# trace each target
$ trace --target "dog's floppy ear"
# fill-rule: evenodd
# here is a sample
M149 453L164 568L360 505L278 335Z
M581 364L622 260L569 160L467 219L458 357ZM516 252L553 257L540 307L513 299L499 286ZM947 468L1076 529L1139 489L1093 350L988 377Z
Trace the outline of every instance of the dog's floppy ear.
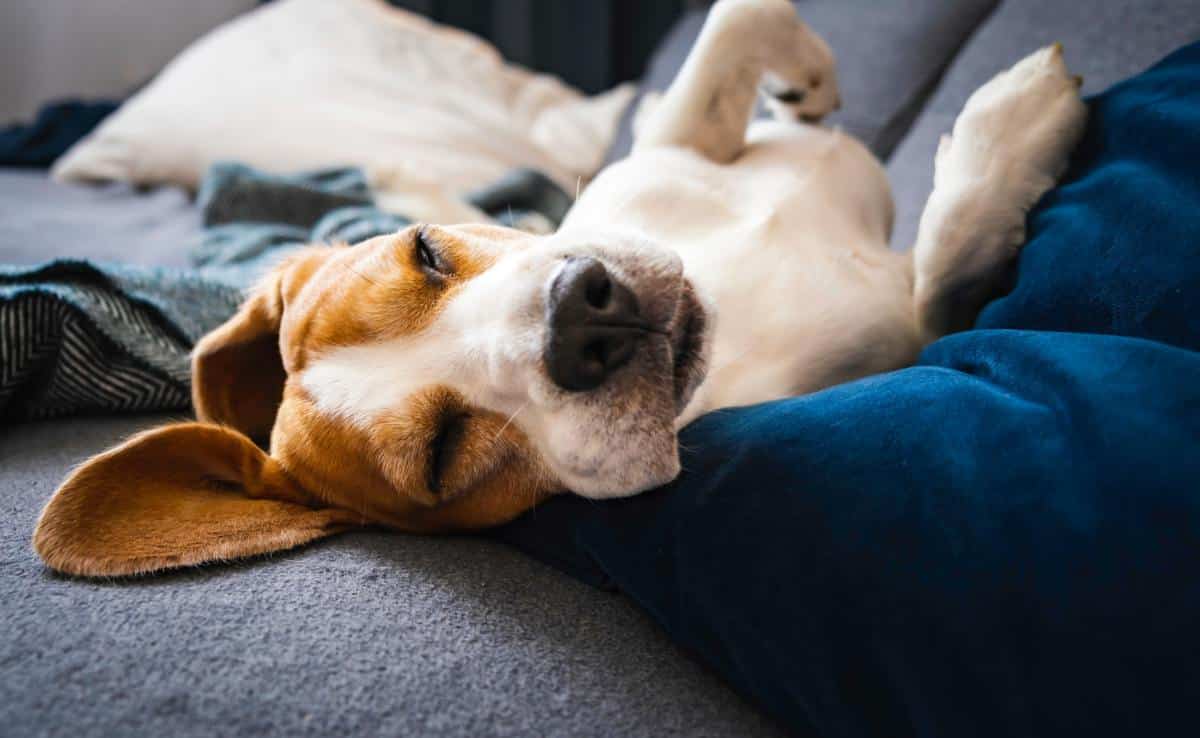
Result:
M284 261L259 284L233 317L197 342L192 358L192 387L193 405L199 420L229 425L263 444L269 438L281 400L287 375L280 349L280 327L286 305L295 298L309 278L334 250L315 246L302 251Z
M320 506L290 479L280 466L245 436L231 429L204 423L180 423L145 432L85 462L69 476L45 507L34 532L33 547L50 567L69 574L88 576L129 575L283 550L356 526L360 516L347 510Z

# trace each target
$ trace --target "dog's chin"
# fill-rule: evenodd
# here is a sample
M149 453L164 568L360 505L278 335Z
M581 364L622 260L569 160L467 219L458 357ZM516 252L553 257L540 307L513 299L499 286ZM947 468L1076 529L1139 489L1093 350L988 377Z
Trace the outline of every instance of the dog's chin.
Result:
M615 483L604 474L569 473L562 476L563 483L575 494L592 500L617 499L633 496L657 488L674 480L679 474L681 469L677 449L669 454L664 454L653 460L630 461L625 470L628 471L636 468L636 476Z
M584 497L599 499L626 497L666 484L679 475L680 465L675 423L706 375L711 337L711 313L692 285L685 281L666 334L653 337L639 368L596 394L588 404L592 410L582 417L577 414L571 428L565 422L547 439L558 453L547 454L549 465L567 488Z

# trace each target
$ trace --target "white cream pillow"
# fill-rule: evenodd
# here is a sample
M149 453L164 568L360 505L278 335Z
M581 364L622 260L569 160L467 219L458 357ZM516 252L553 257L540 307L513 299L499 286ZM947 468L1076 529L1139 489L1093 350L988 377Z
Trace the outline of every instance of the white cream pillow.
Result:
M477 38L373 0L279 0L223 25L193 44L166 67L155 80L55 163L54 175L66 180L119 180L142 184L172 183L194 188L213 161L234 159L265 170L282 173L327 166L357 165L397 190L430 188L457 193L487 184L517 165L540 169L570 193L598 168L632 90L628 85L591 99L552 78L506 64L492 46Z

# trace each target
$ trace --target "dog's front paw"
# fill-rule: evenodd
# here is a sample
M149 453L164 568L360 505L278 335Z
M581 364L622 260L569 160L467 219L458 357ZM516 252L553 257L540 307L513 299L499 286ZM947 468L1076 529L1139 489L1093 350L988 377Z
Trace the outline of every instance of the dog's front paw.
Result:
M1080 79L1068 73L1059 44L1035 52L988 82L971 96L954 124L953 133L942 138L935 159L935 187L923 214L914 253L915 279L914 292L921 329L930 338L971 325L983 304L1003 288L1005 269L1024 243L1027 212L1064 172L1070 155L1081 136L1086 120L1086 108L1079 96Z
M1003 194L1024 211L1031 207L1056 181L1065 169L1070 155L1081 135L1086 121L1086 107L1078 95L1082 79L1070 74L1064 62L1061 45L1055 44L1031 54L978 89L969 99L955 123L952 136L942 141L936 161L936 175L939 181L951 179L970 180L986 179L991 188Z

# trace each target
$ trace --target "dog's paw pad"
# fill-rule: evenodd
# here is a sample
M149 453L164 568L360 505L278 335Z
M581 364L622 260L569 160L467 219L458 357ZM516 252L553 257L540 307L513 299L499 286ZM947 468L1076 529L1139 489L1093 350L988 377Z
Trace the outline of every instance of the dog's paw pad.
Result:
M840 106L840 99L835 81L827 81L824 75L813 72L785 77L770 70L764 76L759 89L767 108L778 121L817 123Z
M796 105L802 103L807 95L806 90L798 88L790 87L777 88L764 85L760 88L765 95L780 103L787 105Z
M775 119L790 122L800 122L815 123L820 121L823 116L806 112L804 103L809 97L808 90L800 88L787 86L780 87L764 85L759 87L767 108Z

